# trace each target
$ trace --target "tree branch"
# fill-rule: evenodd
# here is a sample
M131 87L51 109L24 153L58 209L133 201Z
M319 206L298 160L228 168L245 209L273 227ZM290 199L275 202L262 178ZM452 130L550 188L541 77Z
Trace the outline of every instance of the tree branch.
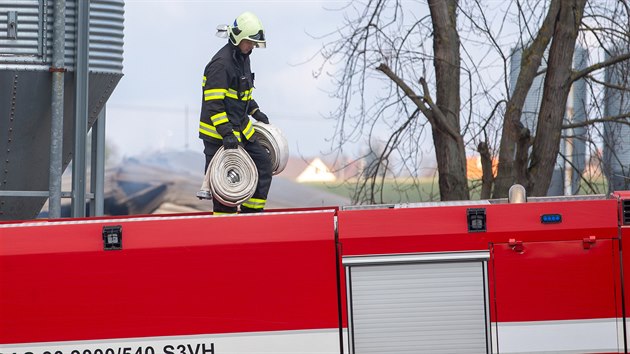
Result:
M375 69L382 72L396 84L403 92L421 111L427 118L431 124L435 124L432 114L428 108L424 104L421 98L414 92L412 88L407 85L402 79L391 70L387 64L382 63Z
M614 84L612 83L599 80L593 76L591 75L587 75L586 77L590 80L607 88L609 88L621 91L630 91L630 87L621 85Z
M493 171L492 164L492 158L487 142L479 142L477 149L480 154L480 158L482 167L482 185L480 199L488 199L491 197L492 185L494 181Z
M523 166L517 165L525 160L515 158L519 141L522 137L519 133L521 129L520 121L523 108L529 91L532 86L546 49L554 35L555 26L561 8L562 0L552 0L549 5L548 11L538 32L529 45L522 49L520 68L515 86L506 106L506 111L502 129L499 153L499 165L493 193L493 198L507 197L509 187L514 183L517 176L517 171L523 171Z
M630 121L626 119L630 117L630 112L614 116L609 116L601 118L587 120L583 122L577 122L569 124L562 125L562 129L568 129L575 128L584 127L592 125L596 123L607 122L614 122L616 123L630 125Z
M406 97L410 98L431 124L437 128L445 131L456 140L461 138L459 134L447 124L446 120L443 114L430 97L428 86L424 78L419 79L423 87L424 93L422 97L417 95L409 85L401 78L392 71L387 64L382 63L375 69L382 72L396 84L404 93Z
M619 55L602 62L592 65L582 70L575 72L571 75L570 82L573 82L582 78L586 76L592 72L624 61L630 59L630 52L625 54Z
M442 111L433 101L429 93L429 89L426 81L424 78L420 78L419 82L421 83L424 92L423 99L429 106L434 115L434 119L437 125L436 127L441 130L446 132L456 141L461 140L462 138L459 132L456 131L449 123L446 117Z

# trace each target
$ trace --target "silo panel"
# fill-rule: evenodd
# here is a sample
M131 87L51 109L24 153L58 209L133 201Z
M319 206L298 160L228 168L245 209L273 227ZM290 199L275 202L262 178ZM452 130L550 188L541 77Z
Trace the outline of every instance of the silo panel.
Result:
M7 129L0 129L0 191L25 191L40 192L48 189L51 130L51 76L49 69L52 64L54 13L55 0L0 0L0 87L7 88L7 95L0 95L0 126ZM90 0L89 84L88 97L88 126L92 125L122 76L124 13L124 0ZM65 0L64 58L64 111L62 163L64 170L73 157L75 74L76 35L78 0ZM30 219L37 215L45 201L46 197L0 197L0 220ZM17 19L18 40L8 40L6 22L8 12L15 12Z
M91 0L90 5L90 16L89 25L90 29L89 48L89 71L93 72L122 74L123 67L124 21L124 0ZM76 48L76 21L77 11L76 0L66 0L65 68L74 72ZM48 23L48 40L46 44L48 48L52 48L52 27L53 19L52 14L54 1L48 1L49 12ZM52 61L49 56L46 61Z
M90 4L90 46L89 67L91 72L115 73L122 74L123 65L124 2L121 0L93 0Z
M76 42L76 4L74 0L66 0L65 17L65 34L64 38L65 42L64 55L64 67L69 70L74 70L74 58L76 51L75 40ZM46 44L47 51L46 56L46 63L52 63L53 43L54 10L55 0L47 0L47 9Z
M5 63L28 63L41 62L43 59L43 42L42 38L43 28L43 0L23 0L19 1L0 2L0 64Z
M630 126L622 122L604 122L604 171L609 181L609 190L622 190L630 189ZM612 116L623 115L630 111L630 99L627 92L611 87L606 87L604 100L605 104L605 116ZM620 63L606 68L606 81L618 86L624 86L628 79L628 71L630 67L627 63ZM610 49L610 53L624 53L628 51L627 47L622 48L614 48ZM626 117L624 121L628 122L630 120Z

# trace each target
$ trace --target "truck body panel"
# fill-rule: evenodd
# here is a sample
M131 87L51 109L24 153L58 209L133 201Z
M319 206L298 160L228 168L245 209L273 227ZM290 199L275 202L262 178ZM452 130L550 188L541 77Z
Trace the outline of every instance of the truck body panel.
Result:
M401 205L391 207L309 209L296 211L273 211L258 215L215 216L205 213L198 214L1 223L0 233L0 353L30 354L186 353L400 353L414 351L437 353L535 353L564 352L616 353L627 352L628 333L626 324L629 296L625 288L630 266L622 251L630 240L630 193L619 193L607 198L541 200L520 204L484 201L453 205ZM107 249L102 230L119 226L122 231L122 249Z
M167 217L51 223L16 224L11 227L0 228L0 282L2 289L0 300L0 343L46 342L231 333L239 333L338 328L338 310L333 217L334 211L257 216L221 217L206 216L185 218ZM102 226L122 225L123 250L103 251Z

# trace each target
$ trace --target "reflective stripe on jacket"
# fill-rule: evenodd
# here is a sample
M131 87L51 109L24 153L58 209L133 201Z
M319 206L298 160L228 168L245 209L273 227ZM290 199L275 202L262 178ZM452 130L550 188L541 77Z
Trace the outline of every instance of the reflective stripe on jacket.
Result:
M218 51L205 68L202 84L202 106L200 118L199 133L200 138L208 141L221 140L228 134L235 134L240 142L243 137L249 140L254 133L254 129L248 116L259 108L252 96L254 85L254 76L251 72L249 55L243 55L237 47L228 42L225 46Z

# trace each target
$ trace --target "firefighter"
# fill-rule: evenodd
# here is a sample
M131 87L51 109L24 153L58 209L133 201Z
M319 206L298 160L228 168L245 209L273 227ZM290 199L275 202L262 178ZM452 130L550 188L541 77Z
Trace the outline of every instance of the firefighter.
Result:
M263 212L266 203L272 177L272 167L269 153L256 141L252 140L254 130L249 116L265 124L269 124L269 119L260 109L257 102L251 97L254 86L254 75L250 67L250 55L255 47L266 48L265 33L261 22L257 16L250 12L244 12L236 18L232 26L227 26L228 43L217 52L205 68L203 79L203 95L199 131L199 137L203 140L206 159L204 172L221 145L226 149L235 149L240 144L247 152L254 162L258 171L258 184L252 197L240 206L241 213ZM213 212L218 213L237 213L237 207L224 206L213 196Z

